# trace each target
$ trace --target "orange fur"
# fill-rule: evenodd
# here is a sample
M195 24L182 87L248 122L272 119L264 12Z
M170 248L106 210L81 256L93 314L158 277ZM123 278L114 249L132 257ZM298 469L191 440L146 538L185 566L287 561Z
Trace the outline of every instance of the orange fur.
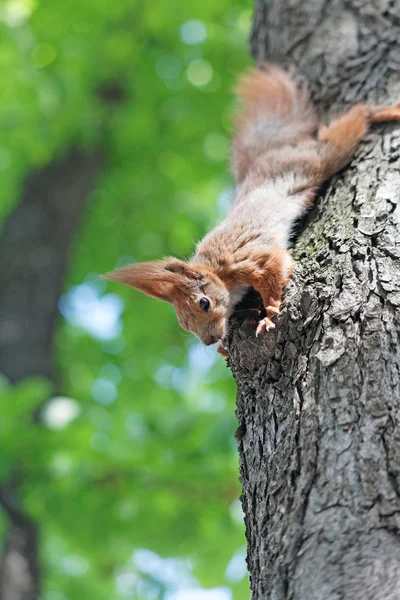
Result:
M325 180L348 164L367 130L369 123L400 119L400 105L376 107L362 104L356 105L326 126L320 125L306 88L299 88L281 68L267 64L263 70L254 70L242 77L237 89L243 105L232 144L232 169L238 185L235 199L226 219L200 242L192 259L188 263L171 257L160 261L130 265L104 276L107 279L124 283L145 293L173 304L182 327L194 333L207 345L221 340L217 351L226 356L225 339L229 317L235 305L249 286L260 293L267 316L258 323L257 335L275 327L271 319L278 315L282 292L292 272L293 264L287 247L291 229L296 219L303 214L311 203L318 188ZM210 304L205 310L204 300Z
M236 119L237 131L233 138L232 149L232 170L238 182L242 181L254 166L260 153L281 146L288 141L292 143L301 139L306 139L315 134L318 127L318 118L315 110L309 99L308 91L305 87L297 88L286 72L273 65L265 65L264 70L253 70L240 78L236 91L242 103L241 115ZM249 131L257 127L261 130L249 135Z

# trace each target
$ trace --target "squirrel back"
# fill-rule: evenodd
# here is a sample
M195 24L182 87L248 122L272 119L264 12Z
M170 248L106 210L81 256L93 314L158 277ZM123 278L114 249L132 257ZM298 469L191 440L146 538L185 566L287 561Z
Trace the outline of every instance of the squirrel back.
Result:
M237 182L240 183L252 168L259 157L272 150L314 136L319 126L318 116L310 100L307 88L296 86L287 73L275 65L265 65L263 70L254 69L240 78L235 91L241 100L242 108L241 113L235 122L237 129L232 142L231 168Z

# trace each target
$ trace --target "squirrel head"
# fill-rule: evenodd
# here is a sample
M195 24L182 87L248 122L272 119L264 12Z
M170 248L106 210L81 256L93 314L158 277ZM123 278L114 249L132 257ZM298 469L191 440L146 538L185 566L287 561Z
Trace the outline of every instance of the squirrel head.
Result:
M146 294L170 303L174 306L180 324L185 330L194 334L206 345L214 344L225 336L229 301L229 293L223 282L210 268L200 265L185 262L172 257L159 261L139 263L125 266L105 275L102 278L123 283Z

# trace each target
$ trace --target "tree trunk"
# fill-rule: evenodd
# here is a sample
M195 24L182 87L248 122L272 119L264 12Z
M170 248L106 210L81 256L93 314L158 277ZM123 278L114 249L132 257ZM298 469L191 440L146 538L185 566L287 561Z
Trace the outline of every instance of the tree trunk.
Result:
M0 370L12 383L34 374L53 380L52 346L57 317L57 305L62 289L71 243L100 163L99 156L87 156L73 150L63 159L39 171L27 179L24 186L21 202L5 223L0 239ZM36 600L39 596L40 580L37 542L38 538L37 526L21 509L18 497L18 475L14 474L8 481L0 483L0 504L9 520L9 527L0 564L0 600Z
M241 476L248 548L248 560L253 600L400 600L400 349L399 345L400 259L400 123L374 127L349 168L332 180L309 216L308 223L293 251L297 264L275 332L257 340L252 323L237 320L230 343L231 365L238 387L237 410ZM393 103L400 102L400 6L398 0L257 0L251 48L258 61L268 59L297 69L307 77L316 103L325 119L358 101Z

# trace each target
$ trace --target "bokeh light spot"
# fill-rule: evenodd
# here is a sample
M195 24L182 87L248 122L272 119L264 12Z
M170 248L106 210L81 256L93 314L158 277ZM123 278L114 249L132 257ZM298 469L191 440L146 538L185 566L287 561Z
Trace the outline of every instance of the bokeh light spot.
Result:
M187 20L180 28L180 38L182 42L189 45L193 45L203 43L207 38L207 29L205 25L202 21L198 20Z
M60 397L55 397L49 401L43 411L43 420L49 428L54 430L63 429L68 426L70 422L74 420L80 414L80 406L76 401L70 398L58 396Z
M247 34L250 32L252 20L252 11L248 9L244 9L246 10L241 11L237 19L236 23L238 28L242 33Z
M120 320L121 314L124 308L124 303L121 297L116 294L108 294L101 296L98 286L94 283L86 282L73 288L66 294L61 299L59 303L59 310L69 323L76 326L80 326L94 337L103 340L110 340L116 337L120 334L122 327Z
M51 472L54 476L59 478L64 477L70 474L73 468L73 460L71 455L67 453L63 452L57 452L52 458L49 466Z
M206 85L212 80L213 76L213 69L210 63L204 60L200 59L196 59L191 62L188 67L187 71L187 75L189 82L193 85L197 87L201 87Z
M89 565L87 561L81 556L77 555L68 555L63 557L61 561L61 566L65 573L72 577L80 577L84 575L88 571Z
M106 406L112 404L116 399L118 394L116 386L113 382L108 379L104 378L99 378L92 384L91 391L93 397L98 403Z
M0 10L0 19L7 24L10 28L18 27L24 24L29 18L33 10L34 6L34 2L31 0L10 0L4 3Z
M233 583L237 583L241 581L248 573L246 562L246 546L236 551L232 557L226 568L225 575L228 580Z
M117 365L111 364L106 364L101 368L100 373L100 377L110 380L113 384L117 386L121 382L122 376L121 369Z

